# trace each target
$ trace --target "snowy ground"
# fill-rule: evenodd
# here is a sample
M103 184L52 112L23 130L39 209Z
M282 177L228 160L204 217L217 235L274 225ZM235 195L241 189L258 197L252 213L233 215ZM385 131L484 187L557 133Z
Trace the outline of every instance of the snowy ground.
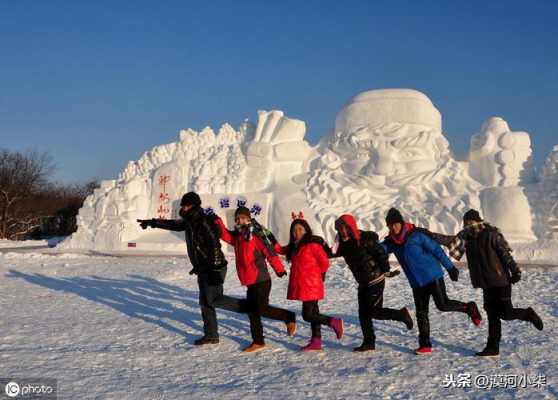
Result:
M53 237L48 239L42 240L29 240L13 241L4 239L0 239L0 249L26 248L37 248L52 247L56 245L67 237Z
M191 344L201 331L195 279L187 274L187 262L183 258L131 257L121 258L70 254L46 255L31 251L15 252L5 250L0 256L0 377L50 377L59 379L60 399L227 399L406 398L557 398L556 376L558 361L557 297L558 269L539 267L524 270L524 279L513 290L516 305L536 307L545 322L545 332L539 332L525 322L503 322L502 356L496 360L477 359L471 355L485 345L486 321L477 329L461 314L440 314L432 304L431 323L435 352L430 358L419 358L411 352L416 346L416 329L410 333L394 322L375 322L378 339L376 353L354 354L350 349L362 340L356 310L356 288L348 272L334 263L327 279L327 298L322 304L322 312L343 317L347 335L338 343L329 329L324 329L325 351L320 354L303 354L297 349L308 340L309 326L299 318L298 334L293 338L287 338L283 324L264 321L269 349L249 356L239 352L249 341L249 325L246 316L219 312L221 345L199 348ZM541 387L486 389L475 388L474 380L481 375L531 376L546 375L547 384ZM385 304L394 307L407 306L414 310L411 293L405 278L401 276L388 281ZM481 302L481 293L471 290L467 273L463 271L459 283L447 282L450 297ZM300 303L285 301L287 280L274 279L272 302L300 312ZM471 388L444 388L445 374L453 374L456 379L471 374L473 383ZM245 294L231 268L226 285L226 293L238 296Z

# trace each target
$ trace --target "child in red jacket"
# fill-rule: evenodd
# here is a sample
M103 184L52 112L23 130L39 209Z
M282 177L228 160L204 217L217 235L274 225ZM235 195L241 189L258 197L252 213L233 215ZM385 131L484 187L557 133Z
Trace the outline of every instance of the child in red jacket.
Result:
M221 232L221 239L234 247L237 273L241 284L247 287L247 305L253 342L242 351L247 352L256 352L264 349L265 345L261 317L282 321L286 324L288 336L294 336L296 329L296 316L294 312L275 307L269 305L269 298L271 287L271 277L268 271L266 260L270 263L277 276L282 277L287 274L279 258L272 245L266 245L261 234L253 228L255 224L252 220L249 209L245 207L239 207L235 212L235 230L231 231L226 228L221 219L217 219Z
M318 305L318 301L324 298L324 286L325 274L329 266L329 258L322 244L321 238L312 235L311 228L304 219L298 218L293 221L290 228L290 238L289 243L286 247L275 246L281 254L285 254L291 265L287 298L291 300L302 300L302 315L304 320L311 323L312 335L310 342L301 351L318 351L322 350L321 335L321 325L326 325L332 328L336 334L337 339L341 339L343 334L343 320L320 314Z

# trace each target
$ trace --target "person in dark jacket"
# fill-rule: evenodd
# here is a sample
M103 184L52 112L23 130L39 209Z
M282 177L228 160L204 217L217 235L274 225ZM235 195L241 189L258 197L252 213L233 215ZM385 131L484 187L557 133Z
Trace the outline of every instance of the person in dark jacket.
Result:
M283 277L287 275L284 267L271 242L266 245L266 238L262 228L258 229L261 225L251 218L250 210L245 207L239 207L235 212L235 231L229 231L221 219L217 219L221 229L221 239L234 247L237 273L241 284L247 287L246 299L249 310L250 325L252 337L252 343L242 351L250 353L257 352L265 348L264 336L261 318L263 316L270 319L285 322L289 336L294 336L296 329L296 316L294 312L269 305L269 298L272 284L266 261L270 264L278 277Z
M386 217L386 222L390 233L383 243L388 254L393 252L406 275L412 288L416 311L416 316L419 333L419 347L415 352L419 355L426 355L432 353L428 312L430 297L432 297L438 309L443 312L461 312L467 314L475 325L479 326L481 322L481 316L475 302L465 303L448 298L443 276L443 271L440 264L444 266L453 281L457 281L459 272L436 241L422 230L415 229L414 225L405 222L400 212L396 208L391 208Z
M194 192L188 192L181 199L179 215L182 219L174 220L158 219L138 220L143 230L148 227L176 231L184 231L188 255L193 268L190 274L196 274L199 288L199 301L204 327L204 336L198 339L193 343L196 345L215 344L219 342L218 329L215 307L223 308L230 311L247 313L245 301L223 295L223 285L227 270L227 262L221 249L220 236L220 230L214 216L206 215L201 206L201 198Z
M359 318L363 336L363 343L352 350L359 352L375 350L375 333L372 319L402 321L410 331L413 327L413 321L406 307L398 309L383 308L383 296L386 274L390 274L390 267L387 253L379 242L377 233L370 231L360 231L353 216L346 214L338 218L335 222L337 234L333 257L343 257L358 284L358 296Z
M472 286L483 290L484 309L487 313L488 321L488 340L484 350L476 353L477 356L486 357L494 357L499 355L499 346L501 338L501 320L521 320L530 322L539 330L543 330L543 322L536 312L530 307L526 309L513 307L511 299L512 286L521 280L521 272L511 253L511 248L500 231L495 227L483 221L478 211L469 209L463 216L464 228L455 238L450 247L450 255L459 261L464 253L467 255L467 262Z

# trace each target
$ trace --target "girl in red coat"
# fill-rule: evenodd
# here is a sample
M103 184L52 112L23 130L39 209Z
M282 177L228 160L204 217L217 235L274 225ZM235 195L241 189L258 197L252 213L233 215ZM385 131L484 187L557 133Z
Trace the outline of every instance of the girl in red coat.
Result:
M313 235L310 227L304 219L297 218L293 221L290 228L290 237L289 244L284 247L276 246L277 251L286 255L287 259L291 264L291 269L289 281L287 299L302 301L302 315L304 320L311 323L312 335L310 342L301 349L305 351L318 351L322 350L321 335L321 325L326 325L332 328L336 334L337 339L341 339L343 334L343 320L320 314L318 305L318 301L324 298L324 286L325 274L329 266L329 258L324 248L322 239Z
M222 220L218 217L217 222L221 229L221 239L234 247L237 274L242 285L247 286L247 309L249 316L252 339L252 343L242 351L250 353L259 351L265 348L263 329L261 320L261 316L275 320L282 321L286 324L288 336L294 336L296 328L296 316L294 312L275 307L269 305L269 298L271 287L271 280L266 261L270 264L278 277L282 277L287 274L279 257L272 246L264 243L263 234L254 228L259 225L252 219L249 209L245 207L239 207L235 212L235 230L231 231L226 228Z

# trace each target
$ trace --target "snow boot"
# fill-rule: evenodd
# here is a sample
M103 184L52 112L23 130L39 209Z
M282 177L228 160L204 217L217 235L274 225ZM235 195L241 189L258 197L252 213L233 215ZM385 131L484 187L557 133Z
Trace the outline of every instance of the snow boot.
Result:
M332 318L330 323L329 325L333 330L335 333L338 340L339 340L343 337L344 329L343 320L339 318Z
M359 346L354 348L353 347L353 352L363 352L374 351L375 349L375 345L373 342L365 341Z
M499 355L499 339L495 339L489 337L487 343L484 350L480 352L476 352L474 356L481 357L487 357L487 358L500 356Z
M480 357L489 358L498 357L499 355L499 350L493 349L486 347L483 351L475 353L475 356Z
M470 302L468 303L467 304L467 313L471 319L475 326L480 326L482 318L482 317L475 302Z
M530 307L527 309L528 321L531 322L538 330L542 331L543 329L543 322L539 316L534 310L534 309Z
M204 336L194 341L194 345L199 346L211 344L218 344L219 342L219 338L209 338Z
M258 352L265 349L265 344L259 344L252 342L250 345L243 349L243 352L246 353L253 353Z
M430 347L422 346L415 350L415 354L423 356L426 355L430 355L432 352L432 347Z
M296 321L291 321L286 323L287 332L288 336L290 336L291 337L295 335L297 326L296 325Z
M408 330L412 330L413 328L413 320L407 308L405 307L404 306L401 310L403 316L402 321L403 322L404 322Z
M312 337L307 345L301 348L302 352L307 352L322 351L322 343L321 338Z

